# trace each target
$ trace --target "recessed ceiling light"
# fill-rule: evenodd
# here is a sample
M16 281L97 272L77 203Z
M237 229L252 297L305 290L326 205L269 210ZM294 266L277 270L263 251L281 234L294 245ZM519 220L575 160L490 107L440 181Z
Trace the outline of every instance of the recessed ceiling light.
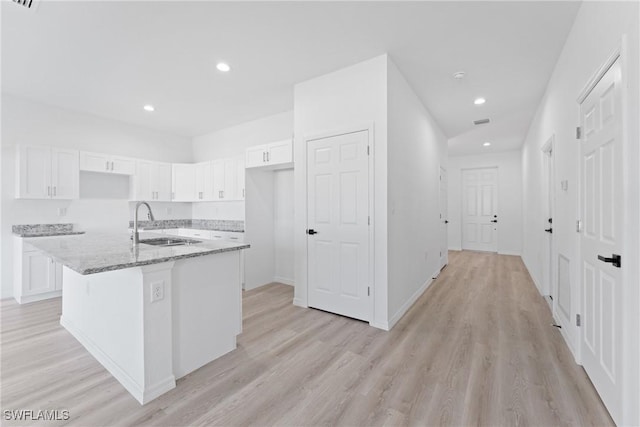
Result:
M463 79L465 76L465 72L463 71L458 71L460 72L455 72L453 75L454 78L458 80Z
M216 67L217 69L222 72L226 72L230 71L230 67L227 63L221 62L216 65Z
M487 147L491 145L491 143L489 142L485 142L484 141L483 146Z
M481 105L485 103L487 101L483 98L478 98L474 100L474 104L477 105Z
M153 105L148 104L143 107L144 110L149 112L153 112L155 109Z

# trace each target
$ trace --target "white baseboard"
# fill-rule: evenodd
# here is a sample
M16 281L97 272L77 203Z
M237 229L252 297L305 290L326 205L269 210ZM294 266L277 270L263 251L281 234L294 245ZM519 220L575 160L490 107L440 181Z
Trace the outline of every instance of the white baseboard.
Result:
M390 330L389 323L390 322L369 322L370 326L386 331L388 331Z
M462 248L457 246L455 247L449 247L448 250L453 251L462 251Z
M20 304L24 304L34 302L60 297L63 295L61 290L56 291L48 292L45 293L32 295L15 297L16 301Z
M308 305L302 301L302 300L298 298L294 298L293 301L293 305L294 305L299 307L308 308Z
M521 252L517 251L498 251L498 254L502 255L517 256L521 256Z
M432 274L431 274L429 279L422 285L416 291L400 308L390 319L388 323L388 328L380 328L383 329L388 330L392 329L395 325L406 313L411 307L422 295L426 291L433 281L440 273L440 269L438 269Z
M275 282L285 284L290 286L294 286L294 281L293 279L280 276L275 276L273 280Z
M532 271L527 262L525 258L526 257L521 257L522 260L528 273L535 285L540 295L543 295L542 290L541 292L542 287L541 287L539 282L536 278L532 273Z
M78 340L93 357L107 369L120 383L140 404L144 404L150 401L176 387L175 378L173 375L145 389L139 384L111 358L99 348L96 344L71 322L67 320L64 316L61 315L60 324Z

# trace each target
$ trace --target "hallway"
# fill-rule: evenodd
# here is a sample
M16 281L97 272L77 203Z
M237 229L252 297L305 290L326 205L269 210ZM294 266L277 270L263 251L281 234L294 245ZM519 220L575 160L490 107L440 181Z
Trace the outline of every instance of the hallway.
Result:
M2 302L2 409L68 408L71 420L55 423L75 425L319 425L609 425L613 424L582 368L575 364L559 332L553 326L548 306L537 291L519 257L470 252L450 252L450 264L391 332L384 332L354 320L292 305L293 288L277 283L244 293L244 330L237 350L179 380L177 388L142 407L58 324L60 298L23 306L7 301Z

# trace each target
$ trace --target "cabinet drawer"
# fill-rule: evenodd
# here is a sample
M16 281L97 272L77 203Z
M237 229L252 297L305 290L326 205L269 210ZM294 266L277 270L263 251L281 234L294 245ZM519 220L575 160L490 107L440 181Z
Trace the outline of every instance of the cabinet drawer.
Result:
M189 238L200 239L211 240L212 236L211 235L211 231L207 230L187 229L179 229L180 235L181 236Z

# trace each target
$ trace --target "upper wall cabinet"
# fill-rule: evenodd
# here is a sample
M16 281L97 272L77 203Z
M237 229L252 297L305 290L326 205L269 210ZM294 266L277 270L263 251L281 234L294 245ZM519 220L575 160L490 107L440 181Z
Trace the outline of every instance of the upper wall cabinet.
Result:
M208 161L195 164L195 201L208 201L213 200L214 194L214 171L212 162Z
M192 164L172 164L172 201L176 201L189 202L197 200L195 184L196 180L196 165Z
M293 165L293 145L291 139L247 148L246 153L246 168L265 167L270 167L276 169L290 167Z
M17 155L16 170L17 174L16 185L16 198L39 199L77 199L79 195L79 151L52 147L20 145L17 149Z
M83 171L111 173L126 175L134 175L136 171L136 162L134 159L118 156L82 151L80 154L80 170Z
M172 168L171 164L167 163L156 162L143 160L137 161L137 171L134 181L135 181L133 199L138 200L171 201L172 183Z

